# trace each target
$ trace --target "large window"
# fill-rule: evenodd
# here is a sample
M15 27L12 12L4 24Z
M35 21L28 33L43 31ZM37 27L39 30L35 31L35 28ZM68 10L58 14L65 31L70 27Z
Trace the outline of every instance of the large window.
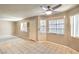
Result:
M71 18L71 22L70 20L71 24L71 36L75 37L79 37L79 14L69 17Z
M27 22L22 22L20 26L20 30L23 32L27 32Z
M46 33L46 20L40 20L40 28L39 28L41 33Z
M64 34L64 19L52 19L54 20L49 20L48 23L48 30L49 28L48 33L49 33L62 34Z

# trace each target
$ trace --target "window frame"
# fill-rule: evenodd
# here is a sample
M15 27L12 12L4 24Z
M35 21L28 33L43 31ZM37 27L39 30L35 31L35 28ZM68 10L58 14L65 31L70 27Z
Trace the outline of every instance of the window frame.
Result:
M79 22L78 24L79 20L79 13L75 14L70 16L70 36L73 38L79 38L79 29L78 31L79 28ZM77 22L74 26L75 21L75 17L77 16L77 21L75 22ZM77 25L78 26L77 28L76 26L77 30L75 30L75 26ZM77 31L78 32L74 32L76 31ZM73 25L72 23L73 21ZM72 33L72 31L73 31L73 32ZM77 34L76 35L76 33L77 33Z
M28 32L27 22L21 22L20 25L20 31L23 32Z
M47 28L46 28L46 22L47 22L46 20L41 20L39 21L39 31L40 33L46 33ZM40 30L43 29L43 31ZM44 24L43 22L45 22ZM43 23L42 25L41 23ZM42 21L44 21L42 22Z
M62 35L64 35L65 33L64 34L65 30L65 18L59 18L61 19L56 19L48 20L48 32L50 34ZM55 28L51 28L53 29L57 29L55 31L57 32L53 33L55 32L49 32L50 27L49 26L50 26L49 21L56 21L55 26L56 24ZM58 29L60 29L59 27L56 26L60 26L57 24L58 20L63 20L64 21L63 24L64 24L63 28L61 26L61 29L64 29L63 30L63 33L61 34L62 33L58 33ZM59 24L61 25L62 23ZM54 26L54 25L53 24L53 26Z

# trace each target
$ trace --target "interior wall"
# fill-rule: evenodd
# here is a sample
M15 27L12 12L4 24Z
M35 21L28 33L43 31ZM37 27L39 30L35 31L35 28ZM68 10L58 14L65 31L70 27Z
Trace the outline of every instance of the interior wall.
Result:
M71 31L70 26L71 28L70 24L70 22L68 26L69 26L69 33L68 42L68 46L78 51L79 51L79 38L75 37L75 38L70 36L71 34L71 33L70 29ZM79 15L79 4L78 6L68 11L68 17L69 17L78 13ZM71 19L68 19L68 23L69 21Z
M20 37L24 39L35 40L37 40L37 23L36 25L37 21L37 17L35 16L36 17L31 17L23 19L24 20L18 21L16 23L16 36ZM28 27L27 32L24 32L20 31L20 23L23 22L27 22L28 23L27 26Z
M22 32L20 29L21 22L29 22L26 20L20 20L22 21L17 21L16 24L16 36L20 37L24 39L26 39L30 36L27 35L30 33L26 32Z
M31 17L29 20L29 39L32 40L37 41L38 40L37 36L38 38L38 33L37 35L38 31L37 33L38 28L38 24L37 20L38 22L38 17L37 16L35 17Z
M7 35L14 35L15 31L14 25L16 24L14 22L4 21L0 21L0 36Z
M78 6L74 8L69 10L62 14L64 15L65 15L65 31L64 35L57 35L51 34L47 34L47 40L53 42L57 43L58 44L62 44L70 47L78 51L79 51L79 45L78 47L79 43L79 38L75 38L71 37L71 36L70 32L71 33L70 29L71 31L70 27L71 29L70 22L70 16L75 15L73 14L79 13L79 6ZM60 16L61 14L57 15Z
M47 21L51 19L49 18L61 16L65 16L65 30L64 35L60 35L52 34L46 32L45 34L42 34L38 32L39 28L38 29L39 23L39 22L41 18L37 17L35 17L27 18L21 21L16 22L17 25L16 30L17 36L24 38L28 38L29 39L41 41L42 40L46 40L52 42L54 42L58 44L62 44L70 47L78 51L79 51L79 45L78 47L79 43L79 38L75 38L71 37L70 32L70 15L74 15L75 13L79 13L79 6L76 7L63 13L55 15L49 16L48 16L44 19ZM20 24L20 22L22 22L23 21L28 21L29 23L29 27L28 27L29 29L28 33L24 33L19 30L20 26L19 28ZM47 25L47 29L48 31L48 27Z
M47 32L46 34L47 30L47 28L45 33L40 32L40 20L46 20L46 29L47 27L47 22L46 17L42 16L39 16L38 19L38 31L37 29L38 33L38 41L46 41L47 39Z
M68 36L68 28L67 30L68 26L66 25L68 25L66 13L65 12L60 14L58 14L50 17L49 16L47 20L53 20L54 17L62 18L60 17L64 18L62 17L65 16L64 21L65 22L64 27L65 25L64 31L64 35L60 35L51 33L47 33L47 40L53 42L57 43L58 44L68 45L68 38L67 40ZM47 28L48 28L48 27L47 26Z

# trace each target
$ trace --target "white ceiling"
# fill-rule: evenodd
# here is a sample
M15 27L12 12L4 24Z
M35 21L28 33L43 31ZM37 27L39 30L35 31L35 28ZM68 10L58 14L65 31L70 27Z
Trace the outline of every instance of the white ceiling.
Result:
M0 20L14 21L17 21L27 17L29 17L37 15L43 15L44 13L42 12L44 12L43 8L42 10L40 6L42 5L38 4L0 4ZM61 12L71 9L70 8L77 6L74 4L75 5L71 4L65 4L63 5L59 8L55 10ZM54 4L51 5L52 7L56 5Z

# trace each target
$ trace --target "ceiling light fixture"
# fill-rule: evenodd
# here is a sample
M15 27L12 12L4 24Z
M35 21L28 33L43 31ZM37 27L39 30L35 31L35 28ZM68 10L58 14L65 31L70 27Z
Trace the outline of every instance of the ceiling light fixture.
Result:
M44 13L47 15L49 15L53 13L51 12L53 11L49 10Z
M49 6L50 5L47 6L43 5L45 6L40 6L45 12L46 16L47 15L58 13L58 11L54 11L63 5L61 4L59 4L53 7Z

